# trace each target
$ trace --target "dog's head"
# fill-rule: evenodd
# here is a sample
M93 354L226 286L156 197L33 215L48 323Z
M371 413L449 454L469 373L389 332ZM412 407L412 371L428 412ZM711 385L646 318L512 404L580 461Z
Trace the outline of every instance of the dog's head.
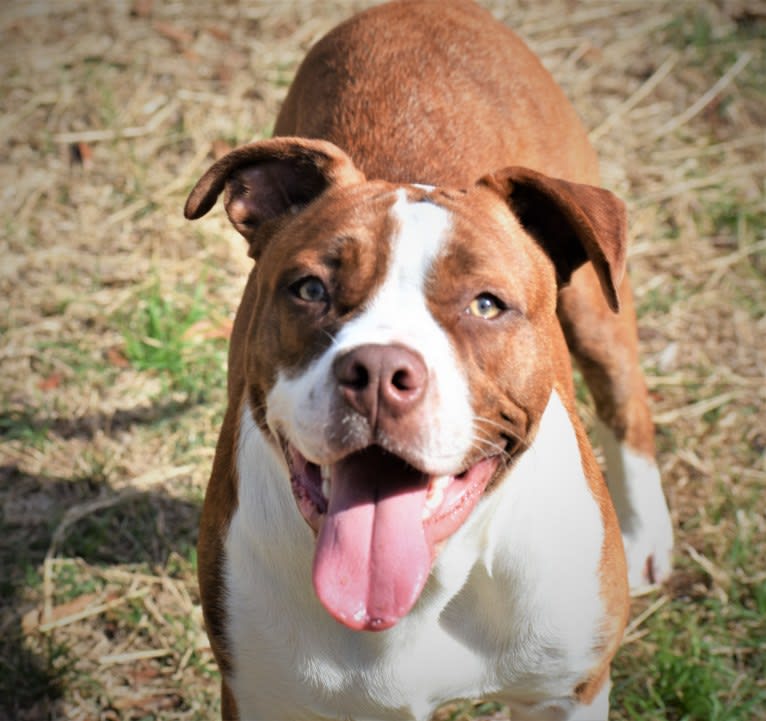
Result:
M531 442L554 385L558 329L555 310L558 289L584 261L593 262L607 300L616 310L618 285L625 263L624 205L605 190L553 179L524 168L509 168L484 177L469 189L456 190L368 181L343 151L328 142L278 137L239 148L214 164L193 189L185 208L188 219L206 214L222 191L230 220L248 242L256 265L243 362L252 415L284 453L297 509L315 532L314 587L329 613L351 628L377 630L391 626L410 610L421 592L440 544L461 526L487 491L503 480L504 471Z

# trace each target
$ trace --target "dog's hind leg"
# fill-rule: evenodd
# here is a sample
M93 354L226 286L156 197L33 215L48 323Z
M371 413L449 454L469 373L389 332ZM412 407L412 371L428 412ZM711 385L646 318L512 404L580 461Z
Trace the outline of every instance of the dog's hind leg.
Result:
M591 264L586 264L573 275L571 284L560 291L558 313L570 349L593 396L599 421L598 431L607 461L607 481L620 523L626 552L631 588L663 581L670 575L673 538L671 521L663 493L655 456L654 429L645 381L638 359L638 336L632 292L626 277L619 288L621 308L617 315L609 309L600 290Z

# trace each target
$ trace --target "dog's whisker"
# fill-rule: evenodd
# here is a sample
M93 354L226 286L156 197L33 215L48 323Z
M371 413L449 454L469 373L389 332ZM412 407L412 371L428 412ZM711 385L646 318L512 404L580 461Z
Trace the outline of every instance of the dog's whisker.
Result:
M492 419L488 418L484 416L474 416L474 425L481 423L485 424L504 430L507 428L507 424L502 424Z
M478 425L482 423L499 429L499 435L506 443L502 445L494 441L489 441L498 448L502 448L501 452L511 457L519 451L524 449L525 445L524 441L506 425L497 422L491 419L485 417L477 416L474 420L473 428L474 430L474 437L480 439L486 436L486 431ZM508 449L512 447L513 453Z

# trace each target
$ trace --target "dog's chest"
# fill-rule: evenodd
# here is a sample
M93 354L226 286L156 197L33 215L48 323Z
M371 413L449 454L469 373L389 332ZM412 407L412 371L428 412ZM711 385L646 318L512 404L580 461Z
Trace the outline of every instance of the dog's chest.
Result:
M426 719L437 705L455 698L495 696L507 701L547 696L565 699L594 662L594 643L603 614L598 577L603 532L597 507L583 475L575 436L559 398L553 393L535 442L498 490L482 502L467 523L447 543L434 566L431 579L415 609L395 627L383 633L355 632L333 621L317 601L310 581L314 538L295 508L282 462L245 410L238 459L240 502L226 539L226 618L233 665L232 683L244 718L283 718ZM577 556L570 554L566 540L579 533Z

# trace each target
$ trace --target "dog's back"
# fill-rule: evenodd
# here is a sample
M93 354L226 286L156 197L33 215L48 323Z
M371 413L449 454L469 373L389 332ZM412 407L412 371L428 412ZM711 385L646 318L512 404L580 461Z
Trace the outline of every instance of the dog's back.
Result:
M577 114L541 62L511 30L492 19L489 13L469 0L403 0L369 9L338 26L313 47L300 67L276 123L275 134L328 139L346 151L368 178L384 178L389 181L467 187L490 169L517 164L577 182L598 183L598 163Z

